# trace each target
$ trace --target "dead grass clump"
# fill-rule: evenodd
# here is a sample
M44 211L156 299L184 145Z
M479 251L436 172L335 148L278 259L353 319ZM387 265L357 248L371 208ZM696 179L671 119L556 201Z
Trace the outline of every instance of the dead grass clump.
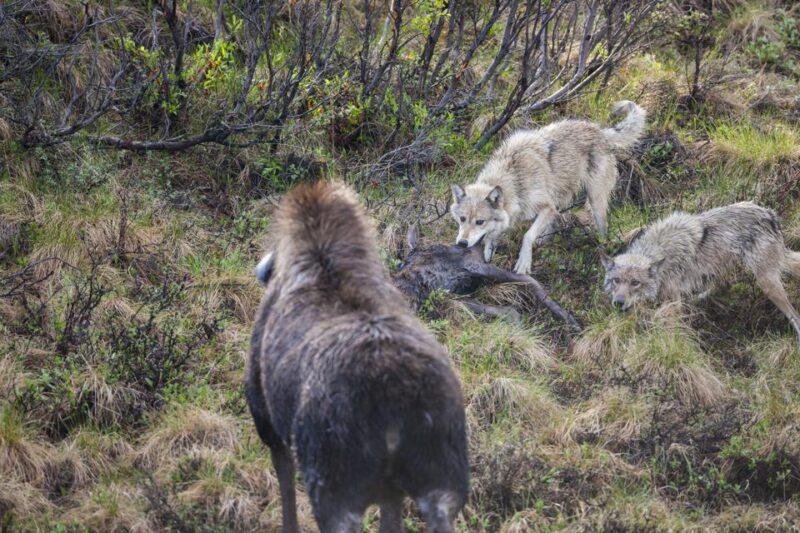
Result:
M30 483L36 486L42 483L53 456L51 447L42 439L34 435L19 415L10 405L7 404L0 409L0 478L14 479Z
M480 509L480 514L483 518L492 517L496 520L501 516L526 508L530 502L543 496L538 490L549 469L548 465L535 453L535 449L524 444L486 443L474 451L472 461L474 466L471 484L470 505Z
M14 138L14 134L13 130L8 122L4 119L0 117L0 140L5 141L9 141Z
M48 482L48 489L51 494L62 494L72 491L86 488L99 481L102 477L112 475L120 466L120 460L132 452L133 448L119 436L85 429L81 429L62 442L55 452L51 468L52 473Z
M159 242L159 235L153 228L143 228L129 222L123 217L117 217L105 217L86 226L85 230L87 243L91 245L95 253L120 255L141 253L152 248Z
M623 315L612 315L606 320L589 326L583 336L576 342L570 358L583 363L593 363L605 367L618 364L623 358L627 350L626 341L636 334L637 318L635 312Z
M116 482L109 482L92 488L77 494L78 505L64 514L62 519L67 522L74 521L90 531L125 532L149 532L155 530L154 525L147 516L145 500L141 489Z
M710 365L707 356L701 349L695 333L689 327L678 306L667 304L658 309L644 331L634 336L628 347L628 351L622 365L641 379L649 380L656 384L672 389L678 398L687 406L712 406L720 403L727 395L725 387Z
M775 14L774 6L770 5L770 2L743 2L739 1L735 9L729 10L732 14L723 33L723 45L727 50L742 49L746 43L754 41L759 37L763 37L773 42L781 39L776 29L773 18Z
M523 326L499 320L488 322L477 321L472 318L450 324L444 340L457 362L480 371L508 369L532 374L550 371L556 367L556 361L551 347Z
M504 377L486 376L479 384L471 388L467 395L467 409L482 426L489 426L500 420L505 418L526 423L526 430L542 427L555 417L560 415L561 409L552 397L548 390L532 381L511 377Z
M699 531L744 531L757 532L796 531L800 520L800 507L794 502L785 502L772 504L752 503L744 505L734 505L724 509L718 514L707 517L693 530Z
M0 519L4 527L9 527L8 531L15 531L15 524L23 523L29 526L45 521L45 517L54 510L54 506L42 491L30 483L16 479L0 470ZM43 530L44 524L40 524Z
M617 386L606 389L577 409L573 415L566 417L564 425L565 438L580 442L595 442L616 451L626 451L632 442L641 439L648 428L655 408L646 396L633 394L629 388Z
M109 378L110 368L96 365L80 356L76 361L78 371L66 374L61 387L54 396L50 398L51 402L43 406L49 422L48 426L55 435L65 435L70 429L89 422L100 428L118 427L125 424L138 410L138 405L141 400L141 393L121 382Z
M215 518L218 523L223 524L228 528L241 531L257 529L259 517L261 513L262 499L243 488L222 480L225 471L212 471L185 490L178 494L179 501L186 506L206 510L215 510Z
M785 124L773 122L763 125L746 122L740 123L732 122L719 124L709 132L709 143L698 152L699 161L710 168L711 172L706 185L709 205L744 200L752 200L774 205L782 205L791 199L800 177L796 162L800 155L800 133Z
M599 378L605 381L617 381L621 378L630 385L641 386L645 384L670 391L687 406L710 406L718 403L727 396L724 384L712 368L708 356L702 349L694 331L688 326L686 310L679 304L665 304L655 310L640 309L621 317L613 317L607 321L593 326L576 344L571 356L579 363L592 363L598 368Z
M178 457L187 455L200 449L234 450L237 439L236 425L232 418L201 409L186 407L180 407L171 410L162 417L158 425L146 436L143 444L136 453L135 462L147 468L154 470Z
M19 381L21 370L13 355L8 354L0 356L0 398L9 399ZM7 335L7 333L0 324L0 335ZM0 317L2 316L1 312Z
M239 322L245 324L251 323L255 316L263 291L254 276L239 274L222 274L205 276L203 282L194 292L208 304L202 309L197 309L198 319L202 320L202 313L207 314L210 309L226 309L232 312Z

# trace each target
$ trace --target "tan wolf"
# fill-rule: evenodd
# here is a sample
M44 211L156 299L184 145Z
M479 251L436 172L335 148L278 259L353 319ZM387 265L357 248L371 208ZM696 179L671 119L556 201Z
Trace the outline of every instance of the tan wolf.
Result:
M773 211L750 202L742 202L696 214L676 212L648 227L631 241L624 253L611 258L603 255L602 261L606 271L604 290L611 294L612 303L625 309L641 301L660 301L677 300L683 296L704 291L734 266L742 266L754 273L756 282L768 297L786 316L794 328L800 343L800 316L789 301L780 276L786 271L800 278L800 253L785 248L778 217Z
M299 533L294 494L294 452L321 533L361 532L363 513L371 503L381 504L380 531L393 533L403 531L403 498L410 495L417 502L430 532L452 533L454 519L467 499L469 470L466 425L461 388L446 351L414 315L400 292L393 286L379 256L372 225L350 188L320 182L295 188L282 201L274 220L275 251L260 262L255 274L267 287L255 320L245 389L247 401L260 437L270 449L281 492L284 532Z
M618 177L616 153L634 145L645 129L646 111L629 100L615 103L614 116L626 112L628 116L617 125L604 129L595 123L583 120L563 120L535 130L519 130L510 135L494 152L474 183L465 188L452 184L453 201L451 212L459 226L456 242L463 246L472 246L483 240L485 260L489 261L502 234L516 221L534 221L525 234L515 270L519 274L530 274L533 246L542 243L561 210L569 207L582 188L587 191L587 205L591 210L600 235L606 235L606 212L610 196Z

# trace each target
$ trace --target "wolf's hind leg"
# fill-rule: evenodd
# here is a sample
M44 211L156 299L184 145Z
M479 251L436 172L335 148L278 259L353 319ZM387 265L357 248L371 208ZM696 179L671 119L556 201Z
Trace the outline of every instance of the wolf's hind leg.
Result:
M405 531L403 521L402 510L403 512L403 501L401 499L396 501L385 503L380 506L380 520L379 533L402 533Z
M762 289L766 295L785 315L789 320L793 327L797 336L798 342L800 344L800 316L789 300L786 292L780 278L780 274L776 271L771 271L768 273L756 274L756 282Z
M587 192L587 203L591 209L594 222L597 227L597 231L601 237L605 238L608 231L608 226L606 223L606 214L608 210L608 200L611 193L611 189L604 187L600 184L591 188ZM613 187L613 182L611 186Z
M552 226L557 213L555 208L551 206L546 206L539 210L536 218L531 226L524 236L521 247L518 260L514 269L516 273L526 275L530 273L533 249L534 244L540 244L536 241Z

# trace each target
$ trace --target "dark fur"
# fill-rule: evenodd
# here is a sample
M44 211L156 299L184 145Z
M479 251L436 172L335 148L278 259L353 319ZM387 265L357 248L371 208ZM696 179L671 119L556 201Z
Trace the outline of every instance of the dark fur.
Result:
M409 231L408 238L409 250L400 268L392 277L394 283L406 296L416 311L433 291L443 289L452 294L461 295L469 295L478 290L481 286L502 283L518 283L523 284L535 300L541 302L558 318L566 322L575 329L581 330L580 324L575 317L551 300L542 286L533 277L513 273L488 263L484 259L479 244L472 247L465 247L453 245L433 244L422 247L417 246L416 228L412 227ZM482 304L473 300L465 300L466 305L473 312L516 319L517 315L513 309Z
M379 260L371 227L352 194L344 187L321 183L294 189L284 200L275 218L278 243L272 271L255 323L246 386L247 400L260 437L270 447L281 487L285 531L297 531L290 450L293 446L320 531L360 531L360 517L370 504L381 503L382 531L402 531L402 499L407 494L418 501L431 531L450 531L450 517L462 507L467 497L469 469L462 393L447 354L405 305L402 295L392 286ZM443 505L451 516L440 516Z

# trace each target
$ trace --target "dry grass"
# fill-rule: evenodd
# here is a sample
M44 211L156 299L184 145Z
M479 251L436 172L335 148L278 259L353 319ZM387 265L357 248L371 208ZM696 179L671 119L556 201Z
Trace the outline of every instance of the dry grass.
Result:
M643 379L648 379L674 390L675 394L687 406L709 406L718 404L727 394L725 386L710 365L708 357L700 347L695 334L674 306L666 305L658 310L644 333L633 337L629 345L629 350L622 365Z
M680 54L653 50L632 58L611 77L604 89L532 117L520 117L507 126L542 124L565 116L588 117L609 124L611 102L624 98L642 103L650 113L648 139L624 169L638 180L642 196L616 198L611 212L612 236L608 241L558 239L534 252L541 278L556 300L581 317L587 327L577 340L551 334L552 319L516 285L485 288L477 296L492 303L513 306L525 316L524 325L474 316L457 305L428 322L450 353L464 386L472 461L471 497L457 527L463 532L583 531L796 530L800 519L796 482L800 457L800 352L789 336L752 339L720 320L731 339L719 345L691 330L687 309L671 306L614 313L600 287L599 247L610 252L659 213L754 198L783 215L788 243L800 243L800 212L796 208L800 131L796 126L796 82L777 71L744 71L753 61L742 51L706 60L709 95L695 105L685 105L686 70ZM171 530L277 531L282 523L278 488L268 451L258 439L243 398L241 382L254 312L262 292L249 272L260 251L276 195L265 180L253 185L256 167L271 156L258 146L240 152L210 147L183 154L123 154L65 143L42 153L8 144L0 153L7 179L0 184L0 224L26 245L12 258L0 258L0 278L36 260L54 256L87 271L90 252L103 257L97 279L113 289L93 312L90 339L78 348L55 346L64 309L82 275L56 261L37 266L36 276L51 274L26 300L0 299L0 524L16 530L162 531ZM163 282L185 277L189 286L178 311L162 312L155 321L175 319L180 335L200 335L203 319L214 319L221 329L213 342L192 353L179 387L167 385L151 398L110 366L108 317L128 319L153 305ZM420 229L430 242L453 242L454 222L438 214L450 199L449 183L471 181L488 157L459 147L451 166L426 168L424 181L401 180L387 203L378 195L384 187L364 189L380 222L382 258L391 267L411 221L427 221ZM775 2L723 1L719 43L727 51L761 36L775 37ZM280 151L310 149L339 175L364 154L333 152L300 122L285 130ZM37 24L50 33L83 22L79 4L53 0L42 4ZM478 106L446 127L453 138L486 125L498 111ZM120 15L123 26L150 27L149 14L122 6L99 11L98 16ZM298 483L298 505L302 530L316 531L309 500ZM192 28L212 31L213 6L194 6ZM695 148L673 159L660 154L662 140ZM496 263L513 262L518 241L511 237L500 248ZM407 503L407 530L425 531L414 505ZM30 319L24 306L45 301L43 326ZM109 55L101 55L97 67L100 79L109 76ZM41 100L45 116L57 108L53 91ZM0 118L0 141L17 134ZM376 509L369 510L365 529L377 531ZM570 224L593 225L580 210ZM629 193L624 174L619 191Z
M197 311L201 313L216 309L228 309L232 311L236 319L241 323L247 324L252 322L259 304L263 291L254 276L250 274L223 273L217 274L209 273L204 276L201 284L196 285L193 294L197 300L207 302L203 309Z
M79 523L90 531L127 532L135 533L152 531L156 528L147 515L146 510L146 500L141 489L118 483L113 482L95 486L90 490L79 493L78 498L78 506L66 512L62 518L67 523L74 521Z
M589 363L595 363L604 367L617 364L622 360L627 349L626 341L636 332L637 318L634 313L620 316L612 316L606 321L590 325L585 332L577 341L571 354L571 358L578 362Z
M63 442L54 453L52 469L57 477L68 483L70 490L87 488L100 481L103 477L110 476L120 467L123 459L133 452L133 447L121 437L85 429L80 429Z
M755 503L746 505L734 505L724 510L718 514L707 517L700 523L687 529L693 531L747 531L754 532L797 531L800 523L800 509L792 503L780 503L772 504Z
M749 41L753 41L758 37L763 36L773 41L777 40L778 36L773 23L774 8L769 1L757 1L753 2L741 2L730 19L724 33L727 37L726 44L733 47L741 47Z
M602 391L583 405L576 408L573 413L564 418L564 439L599 441L602 445L619 451L643 437L652 420L654 406L647 396L634 394L628 387L610 387Z
M551 396L547 389L529 380L511 377L501 377L487 376L471 388L467 395L467 409L483 426L488 426L497 422L502 419L524 421L528 429L534 429L546 425L554 418L560 415L561 409Z
M710 364L708 355L701 348L695 332L690 328L684 308L679 304L666 304L655 310L641 309L622 317L614 317L606 322L593 326L576 344L571 357L577 362L594 366L607 379L623 374L635 383L649 382L672 393L686 405L709 406L717 404L727 396L726 387Z
M0 140L5 141L9 141L14 137L14 133L9 123L4 119L0 117Z
M15 357L10 354L0 355L0 398L11 398L12 393L20 381L20 377L24 376L21 371L18 365ZM0 335L6 335L8 334L0 325Z
M234 451L237 441L236 421L232 418L200 409L185 407L179 407L165 414L150 432L145 436L143 443L135 454L135 462L153 470L171 462L180 457L189 455L202 449L223 450Z
M517 370L529 373L545 372L553 370L556 362L552 348L537 335L529 331L522 325L514 324L501 320L486 322L475 318L468 313L465 318L454 321L447 332L444 341L455 361L477 370L502 369Z
M0 407L0 478L12 479L27 482L34 486L40 486L45 480L45 474L48 470L53 457L53 451L51 446L38 436L34 434L23 419L14 410L9 404Z
M12 525L16 522L24 523L32 530L38 530L45 529L46 519L49 513L52 513L55 507L42 491L29 482L18 480L4 473L0 477L0 515L5 521L9 520Z

